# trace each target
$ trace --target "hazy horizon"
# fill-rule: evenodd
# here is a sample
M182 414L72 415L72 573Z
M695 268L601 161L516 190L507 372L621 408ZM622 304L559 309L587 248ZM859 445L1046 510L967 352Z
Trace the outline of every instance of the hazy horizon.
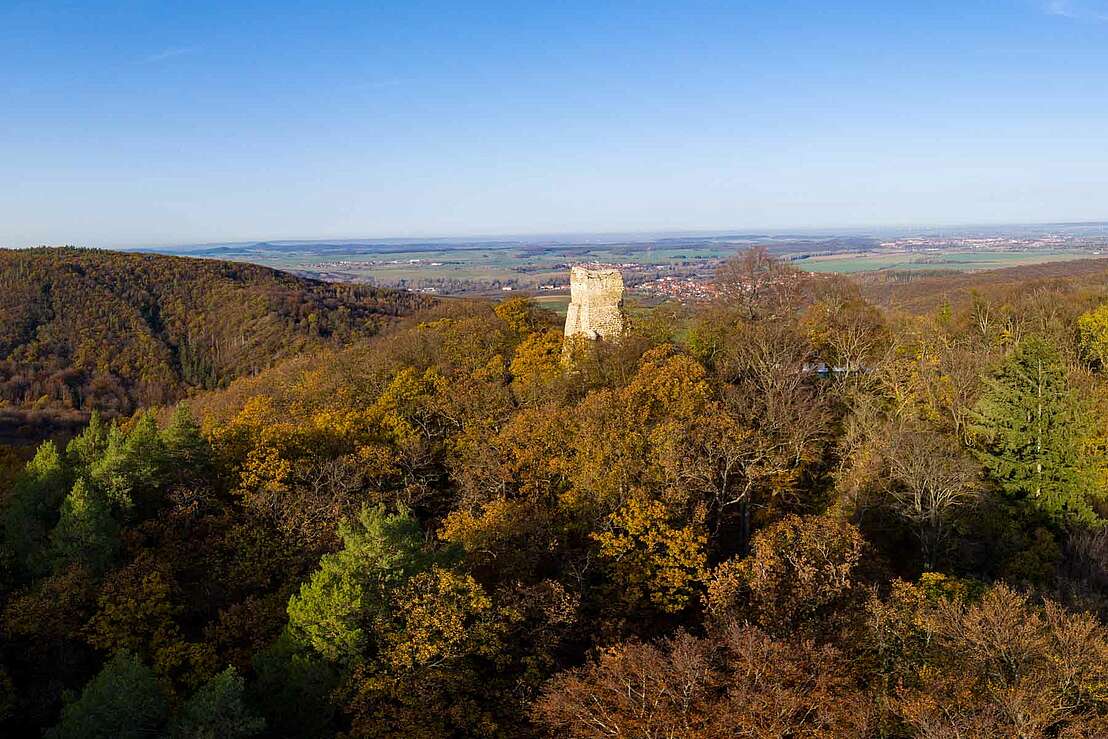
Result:
M529 233L491 233L364 236L341 235L330 237L270 237L225 239L197 242L90 244L73 243L7 245L0 243L0 248L32 248L40 246L69 246L115 250L182 250L257 244L399 244L412 243L471 244L485 242L513 242L581 244L621 241L647 241L678 238L746 237L753 238L764 235L770 237L796 236L801 237L865 236L892 237L943 231L951 235L965 235L975 231L986 233L1006 234L1014 232L1086 229L1108 232L1108 220L1084 221L1002 222L902 224L871 224L831 226L699 229Z

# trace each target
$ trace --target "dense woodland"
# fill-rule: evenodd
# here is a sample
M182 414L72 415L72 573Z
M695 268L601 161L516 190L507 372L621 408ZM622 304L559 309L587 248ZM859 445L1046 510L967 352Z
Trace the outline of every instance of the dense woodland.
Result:
M425 297L363 286L335 285L304 279L256 265L70 248L0 250L0 423L85 419L89 410L128 415L139 407L175 402L195 389L214 389L290 356L376 333L391 318L427 304Z
M66 446L47 441L24 467L12 462L0 477L0 734L54 737L930 737L1094 737L1108 735L1108 376L1108 271L1099 280L992 281L916 313L877 307L847 278L813 277L750 251L719 269L720 298L711 305L642 313L622 342L564 346L555 318L526 301L441 303L378 336L292 358L220 389L109 422L98 415ZM136 316L89 340L113 354L142 343L126 327L150 325Z

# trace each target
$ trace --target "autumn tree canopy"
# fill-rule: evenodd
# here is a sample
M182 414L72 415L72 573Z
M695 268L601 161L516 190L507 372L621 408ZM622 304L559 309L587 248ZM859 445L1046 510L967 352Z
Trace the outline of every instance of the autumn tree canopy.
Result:
M529 300L443 301L394 326L377 322L391 298L237 268L133 257L150 280L109 281L80 304L91 309L111 294L160 311L164 332L144 333L156 315L122 311L94 339L116 349L106 358L78 350L81 367L134 368L138 391L72 433L0 454L0 731L5 736L338 737L933 737L962 736L1093 737L1108 733L1108 540L1104 494L1108 480L1108 379L1096 349L1107 291L1085 285L1046 283L1011 289L986 277L963 295L944 293L914 313L871 302L873 291L844 278L810 275L759 250L737 256L718 273L720 296L710 304L635 311L625 337L562 354L558 318ZM162 337L217 334L219 389L160 395L143 381L164 375ZM190 268L211 277L214 295L231 276L262 293L217 327L177 323L207 293L187 279ZM67 271L58 288L67 296L105 267L83 252L21 256L21 270ZM27 358L33 321L21 319L4 327ZM35 343L37 362L69 340L54 317L55 343ZM292 336L295 355L284 360L266 347ZM246 330L240 319L260 329L242 345L223 329ZM20 288L29 310L50 312L42 297ZM190 373L213 358L194 353Z

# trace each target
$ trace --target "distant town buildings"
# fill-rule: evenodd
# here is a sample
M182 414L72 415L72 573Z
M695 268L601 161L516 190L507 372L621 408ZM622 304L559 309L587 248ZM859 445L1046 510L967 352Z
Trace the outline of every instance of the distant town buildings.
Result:
M712 299L716 294L715 284L703 278L693 277L661 277L656 279L639 283L635 285L636 292L651 296L659 297L685 303Z

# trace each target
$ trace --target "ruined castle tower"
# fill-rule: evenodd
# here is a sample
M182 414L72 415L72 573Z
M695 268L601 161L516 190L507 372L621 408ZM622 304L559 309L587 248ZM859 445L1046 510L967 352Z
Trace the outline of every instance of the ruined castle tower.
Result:
M568 308L564 334L567 339L577 336L582 336L590 340L610 340L618 338L624 330L623 297L624 287L621 273L615 269L603 269L593 270L575 265L571 271L571 302Z

